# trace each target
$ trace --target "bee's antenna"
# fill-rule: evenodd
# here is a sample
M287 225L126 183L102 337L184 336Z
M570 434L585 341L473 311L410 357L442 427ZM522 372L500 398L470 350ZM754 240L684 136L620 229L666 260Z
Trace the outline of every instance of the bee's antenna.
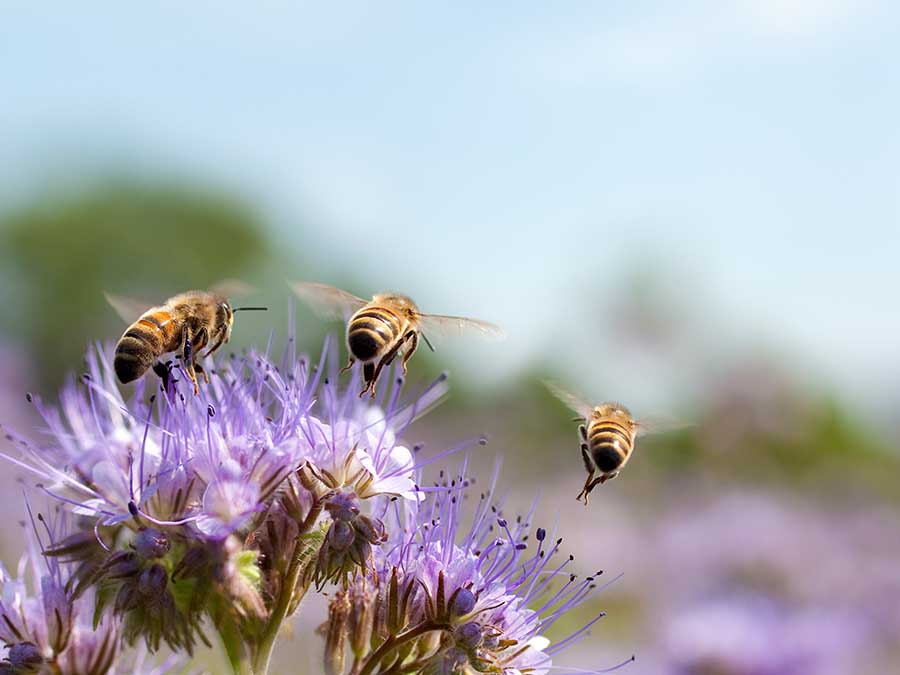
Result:
M434 352L435 350L425 334L420 332L420 334L426 344L431 351Z
M242 311L266 311L269 309L266 307L240 307L232 309L233 312Z

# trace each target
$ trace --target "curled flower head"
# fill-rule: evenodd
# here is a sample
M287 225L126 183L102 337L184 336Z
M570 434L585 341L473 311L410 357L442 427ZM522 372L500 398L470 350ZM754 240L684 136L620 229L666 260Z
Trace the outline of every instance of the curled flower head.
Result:
M472 487L463 470L455 479L446 480L428 492L425 501L395 505L392 518L386 520L389 542L376 553L376 575L357 578L350 591L371 604L370 643L381 646L360 658L363 673L377 672L378 665L398 659L403 670L426 673L548 673L554 656L585 635L601 614L554 645L543 634L561 617L591 599L602 589L594 575L580 578L568 570L574 558L560 555L561 538L550 544L545 529L531 530L533 512L510 523L495 504L492 490L482 495L471 521L464 517L461 497Z

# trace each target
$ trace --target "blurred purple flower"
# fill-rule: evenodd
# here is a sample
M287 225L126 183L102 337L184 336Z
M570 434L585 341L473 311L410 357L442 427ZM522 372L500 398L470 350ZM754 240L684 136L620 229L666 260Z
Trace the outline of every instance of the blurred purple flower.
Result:
M717 598L695 607L684 608L665 630L664 643L670 666L668 672L678 675L712 672L728 675L836 675L853 671L856 661L850 655L857 651L865 640L866 626L853 617L837 611L802 611L761 596L744 594Z

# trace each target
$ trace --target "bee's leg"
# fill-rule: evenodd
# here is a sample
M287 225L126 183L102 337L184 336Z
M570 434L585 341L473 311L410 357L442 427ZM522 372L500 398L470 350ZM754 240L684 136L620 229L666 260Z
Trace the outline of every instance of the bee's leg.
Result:
M194 395L199 395L199 388L194 367L194 359L195 355L192 341L186 329L184 335L182 352L183 364L183 368L193 385Z
M374 380L375 365L371 362L363 364L363 375L365 386L359 395L360 399L371 389L374 397L375 378Z
M209 378L205 370L201 365L201 364L195 361L193 364L195 371L201 375L204 380L205 384L209 384Z
M404 339L410 341L410 346L404 355L401 363L403 374L407 375L407 363L408 361L416 350L418 345L418 334L414 331L410 331Z
M586 425L582 424L578 426L578 431L583 441L586 443L588 439L587 438L587 429Z
M364 389L360 396L361 397L365 394L367 390L370 392L371 398L375 398L376 393L375 386L377 380L385 364L389 362L389 359L392 359L396 352L395 348L382 358L376 366L372 362L365 365L375 369L370 371L366 367L365 371L371 372L371 376L368 380L367 389Z
M591 457L590 456L589 449L587 445L583 443L581 446L581 452L584 465L585 469L589 474L593 475L595 471L594 465Z
M596 485L601 484L607 480L607 475L605 474L591 480L589 476L589 478L586 482L582 492L578 497L584 496L584 501L585 505L588 505L589 499L589 495L596 486Z
M578 501L584 500L584 504L587 505L588 503L588 496L592 488L592 480L593 476L592 475L587 478L582 490L575 499Z
M346 366L343 367L339 372L342 374L350 370L355 363L355 359L351 356Z
M375 382L378 378L384 366L391 364L400 349L406 340L406 336L405 338L397 342L380 360L375 368L372 376L370 389L372 398L375 398ZM404 374L406 372L404 367Z
M579 502L584 497L585 506L588 502L588 495L593 486L591 484L594 479L595 469L589 453L588 446L582 443L581 448L582 457L585 469L588 473L583 489L576 498Z
M173 382L171 375L173 365L171 360L169 360L164 363L161 361L157 361L152 367L155 374L159 377L162 382L163 391L168 392L169 388L169 384Z
M225 342L225 331L221 331L217 340L206 352L205 356L207 357L219 349Z
M195 394L198 393L197 388L196 373L200 372L206 384L210 383L208 377L203 367L197 361L201 351L206 347L209 342L209 333L206 327L202 327L193 337L193 352L191 362L191 367L195 375L194 379L195 389Z
M606 482L607 480L611 480L617 477L619 472L615 470L615 472L607 474L602 475L598 480L601 484Z

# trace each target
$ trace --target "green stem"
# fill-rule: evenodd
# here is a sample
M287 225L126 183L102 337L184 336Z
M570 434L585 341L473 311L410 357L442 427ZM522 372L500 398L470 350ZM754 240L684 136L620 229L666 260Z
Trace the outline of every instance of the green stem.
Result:
M217 622L216 627L222 642L234 675L255 675L250 662L250 655L245 643L241 636L237 626L234 622L226 619L224 622Z
M448 626L429 621L421 624L404 632L388 638L368 657L358 675L372 675L376 666L391 652L404 644L429 632L437 630L446 630Z
M280 595L257 645L253 659L253 666L252 675L267 675L274 646L282 625L291 606L297 606L307 591L307 587L298 588L300 579L308 563L301 554L305 542L303 538L313 527L324 506L320 500L315 502L304 522L300 524L296 542L291 556L291 560Z

